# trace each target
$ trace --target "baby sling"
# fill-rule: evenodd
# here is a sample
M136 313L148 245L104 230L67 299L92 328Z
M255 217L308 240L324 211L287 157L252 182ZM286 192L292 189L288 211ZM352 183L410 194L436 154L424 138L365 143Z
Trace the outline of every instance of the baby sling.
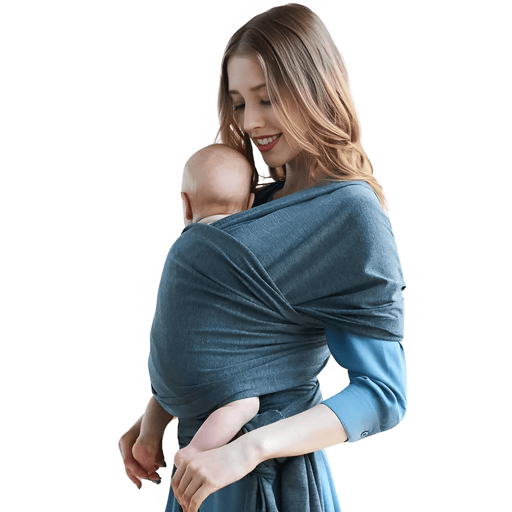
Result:
M322 401L317 376L327 363L330 354L325 335L325 327L378 339L383 342L400 341L403 336L403 277L390 224L373 190L364 181L342 181L309 188L209 224L189 224L172 246L166 260L158 292L157 305L151 332L149 367L152 391L163 408L179 418L178 435L180 447L185 447L210 413L231 401L252 396L260 396L260 411L242 430L246 432L311 408ZM307 455L265 461L252 472L254 486L246 501L245 511L323 511L315 459ZM277 473L280 479L280 496L274 496L270 483Z

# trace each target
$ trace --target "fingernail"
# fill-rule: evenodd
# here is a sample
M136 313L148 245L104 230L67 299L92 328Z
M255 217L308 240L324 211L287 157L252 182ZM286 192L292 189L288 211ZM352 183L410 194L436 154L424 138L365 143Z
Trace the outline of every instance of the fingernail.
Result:
M154 482L156 484L160 484L161 483L161 479L157 481L153 480L151 481Z
M162 467L165 467L163 468L167 467L166 463L164 460L162 463Z

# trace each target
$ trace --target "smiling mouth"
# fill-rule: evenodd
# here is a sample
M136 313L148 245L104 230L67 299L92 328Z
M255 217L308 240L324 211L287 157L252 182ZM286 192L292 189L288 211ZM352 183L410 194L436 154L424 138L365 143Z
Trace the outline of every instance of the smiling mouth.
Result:
M256 143L257 146L260 151L267 151L273 148L277 143L279 138L281 137L282 133L280 134L274 135L269 137L259 138L255 138L253 139Z

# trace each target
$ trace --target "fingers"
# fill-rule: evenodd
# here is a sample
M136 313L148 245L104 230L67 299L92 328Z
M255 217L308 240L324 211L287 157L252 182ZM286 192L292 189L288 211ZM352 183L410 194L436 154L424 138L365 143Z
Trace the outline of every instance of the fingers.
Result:
M183 464L176 466L175 464L176 470L171 480L171 485L173 493L177 500L179 504L183 506L183 500L182 496L183 492L187 488L189 480L185 479L184 475L185 475L187 464Z
M125 471L129 479L140 489L142 485L142 480L148 480L158 484L161 482L161 476L156 472L149 474L134 461L125 461Z
M129 479L140 489L142 485L141 479L147 479L148 475L138 464L130 455L125 456L127 457L123 457L123 461L125 466L125 471Z
M148 476L146 478L151 481L158 484L161 482L161 478L159 474L155 471L155 472L148 474Z
M118 444L128 478L140 489L142 485L142 480L148 480L156 483L160 483L161 479L157 471L161 467L165 467L162 448L162 442L156 446L148 443L146 439L141 438L140 432L142 417L121 437Z
M148 472L140 466L133 456L131 447L129 442L122 438L119 443L119 447L125 468L125 471L128 477L139 489L141 488L143 479L149 479ZM159 474L152 472L151 481L160 480Z
M138 489L140 489L142 485L141 479L146 477L143 477L139 475L138 477L133 473L131 469L125 467L125 471L129 479L136 485Z
M178 502L185 512L198 512L200 506L203 502L212 492L212 487L208 481L204 479L192 478L193 471L189 467L185 469L186 464L182 464L177 470L171 481L173 492Z
M174 495L178 498L177 493L178 495L178 486L180 485L183 474L185 469L185 465L175 466L176 469L171 479L171 485Z
M185 492L189 486L190 478L186 476L186 464L181 464L177 469L171 481L171 485L173 490L174 495L179 504L181 505L185 512L188 512L187 509L188 502L185 501Z
M166 467L165 459L164 456L163 451L161 445L156 459L156 463L158 466L159 467Z
M160 467L165 467L165 463L163 460L163 453L161 447L156 447L152 445L146 444L145 440L139 437L133 446L131 450L134 461L146 472L148 478L153 481L157 481L161 479L156 472Z
M126 472L130 479L137 485L139 489L142 485L141 479L148 479L148 474L144 469L140 467L138 463L132 458L132 460L125 460L125 468Z
M201 486L194 494L189 502L188 509L186 509L186 512L198 512L200 506L209 495L211 494L205 486ZM188 488L187 491L188 493Z

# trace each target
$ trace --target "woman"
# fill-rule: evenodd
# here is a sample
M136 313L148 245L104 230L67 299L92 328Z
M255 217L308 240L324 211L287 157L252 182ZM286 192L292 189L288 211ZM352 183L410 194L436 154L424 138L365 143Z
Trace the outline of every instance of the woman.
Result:
M201 453L188 460L177 460L167 511L179 510L178 501L185 511L201 511L282 510L291 509L334 512L340 510L324 448L347 441L354 441L396 426L405 413L405 362L401 344L403 315L401 292L405 288L389 222L382 211L385 203L381 188L373 176L373 169L360 143L359 127L342 59L321 21L307 7L291 4L267 11L248 22L230 40L223 59L219 101L221 140L252 158L251 141L258 147L276 183L260 188L254 208L211 224L218 229L193 228L184 234L222 237L223 243L246 250L253 267L263 267L262 284L270 276L269 285L276 301L282 300L287 322L275 323L276 337L299 332L292 348L310 350L305 357L283 359L306 365L287 382L279 366L255 382L252 391L262 396L260 420L248 425L227 445ZM120 447L128 476L139 488L142 479L160 481L156 470L164 464L161 449L163 431L173 416L174 407L156 392L142 418L121 438ZM338 363L349 370L350 386L323 402L315 376L327 361L324 350L330 351ZM299 376L313 368L312 373L299 382ZM267 345L269 352L282 344ZM280 384L272 388L274 375ZM318 358L315 366L309 356ZM235 388L240 379L229 384ZM258 177L254 169L254 186Z

